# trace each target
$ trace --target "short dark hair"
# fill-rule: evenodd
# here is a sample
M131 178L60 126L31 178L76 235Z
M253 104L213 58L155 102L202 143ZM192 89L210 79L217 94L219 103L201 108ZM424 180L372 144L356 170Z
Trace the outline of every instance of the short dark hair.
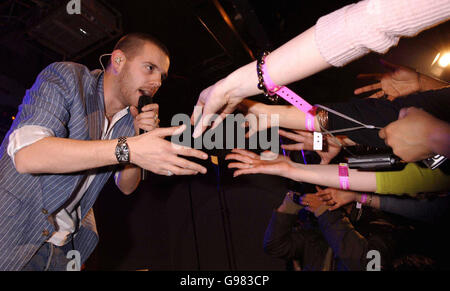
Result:
M155 45L159 48L170 58L169 50L167 48L162 42L155 37L149 34L145 33L131 33L122 37L115 45L114 50L119 50L123 51L128 58L134 58L138 52L139 49L147 42L153 43Z

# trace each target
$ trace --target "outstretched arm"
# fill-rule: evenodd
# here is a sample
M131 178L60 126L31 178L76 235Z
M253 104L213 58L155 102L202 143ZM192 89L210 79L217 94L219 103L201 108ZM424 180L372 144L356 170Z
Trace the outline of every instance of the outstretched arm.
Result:
M380 53L386 53L390 47L396 45L402 36L413 36L425 29L449 19L450 3L446 0L438 0L434 1L416 0L412 1L402 0L393 1L385 0L372 1L368 0L349 5L321 18L314 27L309 29L274 51L266 59L268 74L276 85L285 85L307 77L332 66L342 66L372 51ZM223 120L226 114L231 114L239 103L245 98L262 93L257 87L258 81L256 70L256 61L240 68L210 87L202 91L196 105L202 107L203 116L193 135L197 138L206 129L213 114L219 113Z

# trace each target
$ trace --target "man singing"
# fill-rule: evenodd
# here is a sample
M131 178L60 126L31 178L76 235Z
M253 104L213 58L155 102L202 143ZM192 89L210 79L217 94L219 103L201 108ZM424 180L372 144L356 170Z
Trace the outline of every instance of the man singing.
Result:
M81 255L81 264L88 258L96 246L98 239L92 207L99 193L110 176L114 171L116 185L125 194L131 194L141 182L141 167L159 175L194 175L207 172L204 167L182 158L177 155L207 159L207 155L200 151L183 147L175 147L163 138L181 132L184 127L158 128L158 106L154 104L144 106L140 115L137 108L140 95L153 96L167 75L170 63L168 51L164 45L150 35L135 33L124 36L116 45L105 72L98 70L90 71L83 65L65 62L51 64L40 73L31 89L27 91L15 120L0 148L0 270L66 270L68 260L65 255L72 249ZM149 132L139 136L139 128Z

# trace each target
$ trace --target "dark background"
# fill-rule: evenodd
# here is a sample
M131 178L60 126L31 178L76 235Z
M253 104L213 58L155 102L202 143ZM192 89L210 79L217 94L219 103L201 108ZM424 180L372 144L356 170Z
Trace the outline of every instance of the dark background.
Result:
M6 134L27 88L31 87L38 73L49 64L56 61L72 61L81 63L92 69L100 68L98 59L101 54L110 53L119 37L130 32L146 32L154 35L167 45L172 56L169 77L155 97L155 101L160 105L161 126L169 126L172 116L177 113L190 114L201 90L243 65L251 62L258 53L266 49L272 50L314 25L319 17L354 1L292 1L232 0L210 1L206 0L130 1L82 1L82 15L67 15L65 7L68 1L44 0L7 0L0 3L0 133L1 139ZM284 262L270 258L263 253L262 246L264 231L273 209L279 205L288 185L282 178L263 176L251 176L233 179L222 160L218 168L208 164L208 175L199 177L159 177L151 175L150 179L142 183L134 194L126 197L120 193L111 179L100 195L95 207L100 243L87 265L88 269L131 270L142 269L163 270L280 270L286 267ZM370 54L342 68L332 68L288 86L312 103L331 101L344 101L354 97L353 90L370 82L355 79L358 73L385 72L379 61L380 55ZM450 24L446 23L422 33L411 39L403 39L383 57L390 62L411 67L431 76L449 81L448 69L438 76L430 65L437 53L449 50ZM87 34L79 33L81 27ZM220 158L225 152L218 152Z

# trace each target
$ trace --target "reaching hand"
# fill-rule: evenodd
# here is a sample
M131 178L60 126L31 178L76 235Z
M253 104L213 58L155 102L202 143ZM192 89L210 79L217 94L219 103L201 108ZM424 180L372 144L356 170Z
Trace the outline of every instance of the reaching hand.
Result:
M437 154L445 155L448 154L448 147L449 125L445 122L438 119L426 112L417 108L411 107L409 108L404 108L400 111L398 120L389 124L388 126L382 129L379 133L380 138L385 139L385 143L392 148L395 154L407 162L413 162L425 159Z
M225 160L237 160L238 162L228 164L228 168L232 168L239 169L234 172L234 177L247 174L265 174L282 176L290 179L289 174L290 170L292 167L292 161L287 157L280 155L276 156L275 159L269 160L264 160L258 155L252 152L246 150L238 149L234 149L231 154L228 154L225 158Z
M331 206L329 209L330 211L335 210L339 208L355 201L356 201L356 197L357 193L349 191L341 190L334 188L329 188L323 189L323 190L318 187L316 187L318 191L317 194L322 200L326 202L327 205Z
M271 127L271 115L268 111L267 105L259 102L254 101L246 99L237 105L237 110L241 111L245 116L246 122L245 126L249 127L249 131L247 132L246 137L248 138L257 132L265 130Z
M293 133L285 131L280 129L279 134L284 137L288 138L299 143L295 144L283 145L281 147L285 150L297 151L302 150L313 150L313 133L311 132L300 130L293 130ZM333 158L337 156L341 150L341 146L335 143L331 137L325 135L325 143L323 151L316 151L321 158L321 164L329 164Z
M147 133L130 138L128 142L130 149L130 162L140 167L160 175L195 175L199 173L205 174L208 171L204 167L193 162L191 162L178 156L179 155L198 158L204 160L208 158L208 155L198 150L173 144L165 140L164 137L181 133L185 129L184 125L180 127L162 128L158 128Z
M212 127L213 129L217 126L225 119L227 114L233 113L237 105L241 102L242 98L232 98L227 92L224 85L225 81L224 79L219 81L215 84L207 88L201 92L198 100L194 112L191 117L191 123L194 125L197 120L193 120L198 116L202 116L199 121L194 130L193 137L196 138L200 136L210 124L215 114L218 113L218 118L213 122Z
M419 73L409 68L398 65L392 64L381 59L382 64L391 71L383 74L379 73L369 74L361 74L356 77L360 79L371 79L378 80L379 82L355 90L353 94L357 95L366 92L378 90L368 98L380 98L387 94L388 100L393 100L399 97L405 96L420 91L420 84Z
M317 193L315 194L307 194L303 195L300 199L300 204L306 207L305 208L305 209L313 213L321 206L326 204Z

